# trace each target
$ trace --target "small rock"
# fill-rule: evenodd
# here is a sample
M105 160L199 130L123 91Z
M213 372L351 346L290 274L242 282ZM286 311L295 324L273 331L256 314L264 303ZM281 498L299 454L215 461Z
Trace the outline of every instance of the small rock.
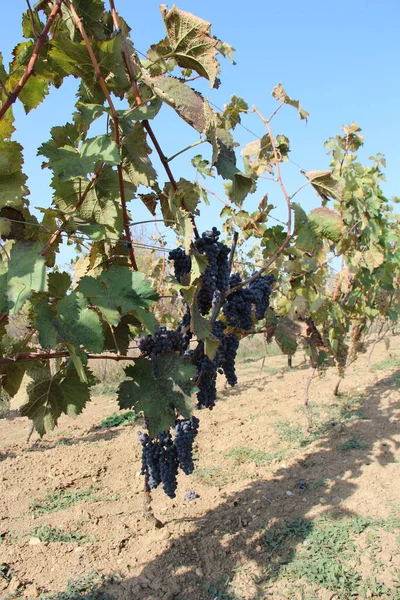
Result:
M319 501L321 504L325 504L326 503L326 499L322 497L321 498L320 496Z
M32 546L41 544L43 542L37 537L33 537L29 539L28 544Z
M199 568L196 568L195 572L198 577L202 578L204 575L204 573L202 569L198 567Z
M286 493L287 496L292 496L293 494L293 492L289 490L287 490Z
M74 552L77 553L81 553L83 551L82 547L78 546L79 547L75 548Z

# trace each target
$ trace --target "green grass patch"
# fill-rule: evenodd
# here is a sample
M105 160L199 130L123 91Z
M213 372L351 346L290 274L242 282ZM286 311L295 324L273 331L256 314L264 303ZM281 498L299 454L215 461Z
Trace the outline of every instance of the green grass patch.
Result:
M95 572L91 572L74 579L68 581L65 591L60 593L46 593L40 595L39 600L112 600L115 596L107 592L105 588L108 585L115 583L120 580L115 576L103 576Z
M89 536L82 534L78 532L67 532L63 531L57 527L53 527L48 525L41 525L41 526L30 528L29 535L36 537L43 542L52 543L60 542L67 543L75 542L84 543L88 543L91 541Z
M133 411L128 411L124 413L119 413L115 412L111 415L103 420L100 424L100 428L109 428L123 426L128 426L134 424L138 418L138 415Z
M394 357L390 358L388 358L384 360L374 364L372 367L373 370L386 370L391 368L400 367L400 358Z
M302 447L306 446L312 442L315 436L313 432L307 437L304 433L302 426L292 423L285 421L281 421L275 425L281 439L286 442L295 447Z
M217 486L221 486L226 485L230 483L234 480L233 474L228 472L224 470L218 466L210 466L208 467L204 467L198 468L194 471L193 475L197 480L205 485L212 487Z
M244 447L238 447L232 449L225 454L226 457L231 458L238 464L248 462L254 462L258 466L270 463L274 460L282 460L287 452L286 450L283 450L272 453L268 453L261 451L254 450L250 448Z
M357 438L353 437L337 447L340 450L338 451L345 452L352 450L363 450L368 448L368 446L357 439Z
M324 590L335 593L342 600L349 600L353 598L387 598L400 600L400 590L388 588L379 578L379 571L374 572L374 576L363 579L357 568L362 551L360 544L362 534L368 530L372 532L389 529L393 532L394 524L400 525L397 518L388 520L367 518L357 516L345 517L339 514L331 515L315 520L297 518L279 526L271 527L265 532L264 541L267 558L267 579L272 580L283 579L287 582L295 582L301 586L303 581L313 593Z
M36 499L31 502L30 507L31 513L32 511L36 517L46 513L64 510L80 502L98 502L105 499L98 495L99 490L101 489L100 486L91 486L82 490L74 491L69 489L48 491L42 499Z

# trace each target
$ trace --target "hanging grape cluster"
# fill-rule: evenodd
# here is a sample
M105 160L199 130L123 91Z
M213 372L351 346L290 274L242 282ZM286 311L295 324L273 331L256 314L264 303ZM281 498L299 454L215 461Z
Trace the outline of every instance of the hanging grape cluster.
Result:
M164 492L171 498L174 498L177 486L177 479L178 469L181 468L185 474L190 475L194 469L193 457L192 453L193 449L193 444L198 430L199 420L194 416L189 419L177 419L174 431L174 439L169 431L161 432L156 439L151 439L148 434L141 432L137 434L142 446L142 474L147 477L148 485L150 489L155 489L162 483Z
M207 355L204 340L196 340L194 349L189 347L192 337L192 314L188 305L180 325L174 330L169 330L165 327L160 327L155 333L139 340L138 346L142 355L152 361L152 371L156 378L158 372L157 361L159 356L168 352L175 352L189 359L196 366L197 408L213 408L217 398L217 373L224 374L229 385L234 386L237 382L235 364L239 343L239 337L243 332L252 330L255 321L263 319L268 307L274 279L272 275L258 276L246 286L238 274L230 274L230 248L219 240L220 233L214 226L211 231L207 231L193 243L192 251L205 256L208 262L200 277L201 285L193 310L202 315L208 315L221 296L223 319L212 320L212 337L220 342L212 358ZM191 419L177 419L173 433L169 431L160 433L157 438L152 439L145 433L140 433L139 438L142 445L142 473L147 476L148 485L152 490L162 483L165 493L172 498L175 497L178 468L187 474L193 473L193 446L198 429L199 421L194 415ZM177 248L169 253L169 258L173 264L175 278L179 283L188 284L187 277L191 271L192 259L182 248Z

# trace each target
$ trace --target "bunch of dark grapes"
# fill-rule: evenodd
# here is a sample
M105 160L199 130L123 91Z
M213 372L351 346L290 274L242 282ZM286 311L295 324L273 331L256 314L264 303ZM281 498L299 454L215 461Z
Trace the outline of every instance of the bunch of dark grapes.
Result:
M182 320L180 324L176 330L182 337L181 352L185 356L188 350L190 341L192 338L192 333L190 328L191 320L190 306L187 303L185 313L182 318Z
M175 277L180 284L184 276L190 272L191 268L191 260L190 256L186 254L183 248L179 247L169 252L168 258L173 261L174 265L174 273Z
M156 377L158 371L157 364L157 357L169 351L179 352L182 355L188 347L190 339L190 335L182 335L181 331L177 330L169 330L165 327L161 327L155 332L154 336L150 334L140 339L138 343L138 347L141 352L142 356L150 358L152 361L153 373Z
M155 440L151 440L147 434L142 432L138 432L138 437L142 447L142 467L141 474L147 476L150 489L156 489L161 482L160 467L160 458L161 452L160 443Z
M225 315L228 325L238 327L244 330L250 330L252 327L252 306L253 296L250 290L241 287L227 297L223 307L223 314ZM241 278L239 274L235 274L230 276L230 288L234 288L242 282Z
M183 472L188 475L192 473L194 469L193 456L193 444L198 431L199 423L199 419L193 415L191 419L180 419L176 421L174 432L174 444L176 448L179 465Z
M177 485L178 457L176 447L174 444L170 433L170 431L159 433L160 453L160 475L164 491L170 498L174 498Z
M218 241L220 233L214 226L211 231L207 231L202 234L202 237L195 241L195 247L198 252L206 256L208 263L201 277L202 286L198 295L198 307L201 314L205 316L211 309L213 300L216 291L222 291L228 288L229 282L229 263L228 259L230 252L229 248L224 244Z
M239 345L239 338L235 335L228 335L223 338L221 346L221 367L224 374L229 385L234 386L237 384L237 378L235 368L235 363L237 352Z
M261 276L256 279L249 285L248 289L251 293L253 297L252 301L255 305L255 315L258 321L259 320L263 319L266 311L269 306L269 302L272 291L272 285L276 278L272 275L268 275L264 276Z

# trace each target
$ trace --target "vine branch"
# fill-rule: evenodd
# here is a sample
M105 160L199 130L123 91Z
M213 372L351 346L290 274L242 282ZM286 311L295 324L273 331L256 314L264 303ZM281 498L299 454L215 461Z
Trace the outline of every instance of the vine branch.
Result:
M18 362L25 362L37 360L48 360L56 358L70 357L70 353L66 351L58 351L60 352L44 353L38 353L34 352L30 353L21 353L0 358L0 364L14 364ZM88 359L102 359L118 361L135 361L139 357L134 357L110 354L87 354Z
M114 126L114 136L115 142L120 149L121 143L119 128L119 120L118 115L98 63L94 52L81 19L75 10L70 0L64 0L70 11L74 21L80 33L85 44L95 71L97 79L109 106ZM128 246L130 261L133 269L137 271L138 269L132 243L129 222L129 218L126 205L126 199L122 166L120 162L117 167L122 213L125 235Z
M178 185L169 166L168 161L169 161L163 152L156 136L148 120L143 120L142 125L147 132L152 142L174 191L178 191ZM132 87L137 105L142 104L142 101L139 90L135 73L133 71L131 58L127 49L125 42L122 43L122 52L125 65ZM114 0L109 0L110 7L115 28L118 34L121 34L121 29L117 12L115 6ZM194 234L196 238L200 237L195 221L194 216L188 208L183 199L182 204L183 208L189 213L189 217L192 224Z
M56 1L48 18L44 28L37 40L31 57L24 73L13 91L7 93L7 98L0 109L0 120L2 119L8 110L16 100L29 79L33 74L36 62L38 58L42 48L47 41L47 35L55 19L60 11L62 2L64 0L56 0Z

